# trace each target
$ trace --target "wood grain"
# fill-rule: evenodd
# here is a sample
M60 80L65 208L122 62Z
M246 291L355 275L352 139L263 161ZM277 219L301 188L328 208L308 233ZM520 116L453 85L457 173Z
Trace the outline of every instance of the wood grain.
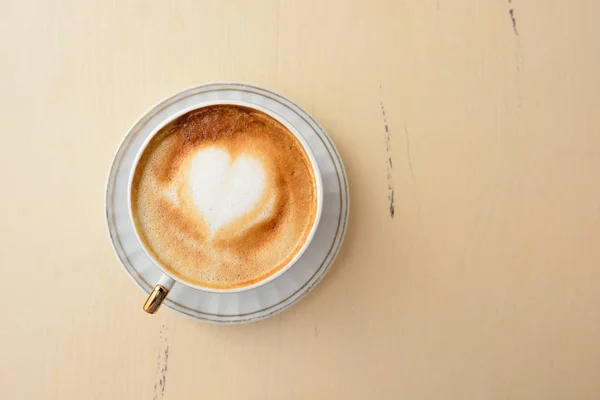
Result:
M186 399L191 398L322 399L595 399L600 397L600 196L600 47L600 3L592 0L495 0L319 1L315 0L145 1L4 0L0 17L0 116L2 121L0 267L4 278L0 362L0 399ZM351 189L351 214L347 240L332 270L317 289L289 311L246 327L206 325L162 309L154 317L142 313L143 296L123 271L111 249L104 226L104 184L114 151L131 123L156 101L187 86L215 80L239 80L267 87L296 100L325 126L345 161ZM394 213L390 215L390 186L394 194Z

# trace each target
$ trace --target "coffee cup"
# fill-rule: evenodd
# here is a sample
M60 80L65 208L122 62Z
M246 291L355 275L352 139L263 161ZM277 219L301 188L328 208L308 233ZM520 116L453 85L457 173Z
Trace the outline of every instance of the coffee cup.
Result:
M144 311L155 313L176 282L198 290L216 293L232 293L250 290L273 281L294 265L310 244L318 227L323 207L323 185L318 163L309 145L292 124L267 108L243 101L217 101L198 104L178 112L161 123L144 142L134 161L128 184L128 210L138 241L148 257L162 273L144 305ZM176 132L183 142L169 143L171 132ZM189 138L194 129L199 133L197 138ZM261 130L269 130L269 135L263 135ZM195 270L196 262L201 273Z

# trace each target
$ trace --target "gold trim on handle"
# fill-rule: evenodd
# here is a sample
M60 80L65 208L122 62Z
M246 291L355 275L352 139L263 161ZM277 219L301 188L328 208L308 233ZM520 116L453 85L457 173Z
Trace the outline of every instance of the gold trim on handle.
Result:
M150 294L145 303L143 308L146 312L150 314L154 314L158 309L168 294L168 290L164 287L160 285L156 285Z

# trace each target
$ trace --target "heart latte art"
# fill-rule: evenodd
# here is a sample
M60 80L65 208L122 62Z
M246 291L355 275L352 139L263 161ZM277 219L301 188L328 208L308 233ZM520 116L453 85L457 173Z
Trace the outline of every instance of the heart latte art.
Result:
M265 196L265 172L259 160L249 156L239 156L233 164L226 149L212 147L207 149L199 151L191 162L190 170L188 174L187 185L189 186L194 203L201 213L212 234L228 223L250 213L260 202L261 198ZM265 210L265 216L269 216L271 210ZM276 193L271 193L271 198Z
M134 222L146 249L173 275L192 284L210 288L226 289L244 287L265 279L287 265L303 246L314 223L317 204L314 173L307 155L299 141L281 124L266 114L247 108L229 105L204 107L186 114L172 122L155 135L144 151L134 173L131 196Z

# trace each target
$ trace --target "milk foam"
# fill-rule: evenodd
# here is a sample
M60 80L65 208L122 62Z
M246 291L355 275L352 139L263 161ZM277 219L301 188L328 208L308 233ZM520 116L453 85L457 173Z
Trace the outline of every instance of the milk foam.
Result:
M251 109L227 105L216 105L192 111L167 125L148 144L137 165L132 184L131 200L135 226L145 247L164 268L181 280L204 287L224 289L244 287L263 280L285 267L301 249L315 220L316 204L315 180L307 154L291 132L267 115Z
M225 225L248 213L256 206L264 192L266 184L266 175L263 167L257 159L251 156L241 155L232 161L227 150L219 147L209 147L197 152L191 162L187 182L193 201L207 224L212 234Z

